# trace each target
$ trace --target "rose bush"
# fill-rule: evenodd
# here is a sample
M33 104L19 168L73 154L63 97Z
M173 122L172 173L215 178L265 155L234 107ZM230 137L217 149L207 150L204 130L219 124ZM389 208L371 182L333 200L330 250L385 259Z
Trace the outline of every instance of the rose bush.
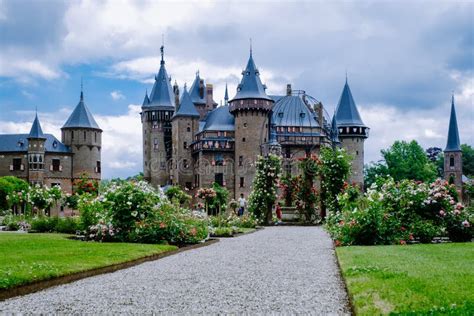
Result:
M406 180L396 183L391 177L378 184L373 184L365 195L355 191L356 187L345 185L344 190L338 197L338 203L341 209L327 216L326 227L338 245L362 245L407 243L415 241L424 242L431 242L434 236L447 236L453 241L470 241L474 233L472 225L473 220L472 213L456 202L457 198L455 188L445 181L437 180L430 185L410 180Z

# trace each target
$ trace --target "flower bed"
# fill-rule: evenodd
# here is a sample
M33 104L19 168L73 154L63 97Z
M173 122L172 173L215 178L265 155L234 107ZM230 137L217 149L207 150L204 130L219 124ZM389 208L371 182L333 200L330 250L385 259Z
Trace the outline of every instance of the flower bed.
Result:
M472 224L474 220L474 214L471 210L465 209L463 205L457 202L457 195L454 187L446 182L438 180L431 184L405 180L397 183L392 179L388 179L383 182L372 186L365 194L361 194L356 187L346 185L344 192L338 195L338 203L341 210L329 214L326 223L326 227L337 245L404 244L414 242L428 243L436 236L447 236L452 241L470 241L474 234Z

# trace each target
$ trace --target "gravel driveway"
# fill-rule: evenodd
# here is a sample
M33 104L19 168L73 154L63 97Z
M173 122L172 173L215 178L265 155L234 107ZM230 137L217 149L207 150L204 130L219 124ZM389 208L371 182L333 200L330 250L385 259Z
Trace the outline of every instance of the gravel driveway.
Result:
M205 247L184 252L155 261L112 273L96 276L21 297L0 302L0 312L67 313L89 313L93 314L116 313L147 313L160 312L176 314L243 313L275 313L349 314L346 292L340 278L331 241L321 227L270 227L258 232L234 238L223 239L218 243Z

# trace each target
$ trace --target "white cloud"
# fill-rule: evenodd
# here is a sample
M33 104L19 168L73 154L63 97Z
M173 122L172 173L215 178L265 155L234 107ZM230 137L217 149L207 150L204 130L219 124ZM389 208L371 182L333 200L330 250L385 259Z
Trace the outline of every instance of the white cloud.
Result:
M115 90L110 93L111 98L115 101L118 100L125 99L125 97L122 93L122 92L118 90Z
M3 54L0 54L0 76L11 77L17 78L19 81L26 82L30 81L32 77L37 77L49 80L56 79L61 76L61 72L48 65L41 61L37 60L31 60L13 57L14 56L7 56Z

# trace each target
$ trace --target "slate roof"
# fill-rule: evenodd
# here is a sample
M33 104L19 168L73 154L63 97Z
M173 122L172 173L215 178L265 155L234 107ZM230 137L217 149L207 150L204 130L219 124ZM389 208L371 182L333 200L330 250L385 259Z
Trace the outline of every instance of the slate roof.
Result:
M448 134L447 144L445 150L443 151L448 152L461 151L459 134L458 129L457 120L454 101L454 96L452 96L451 109L449 125Z
M197 71L195 79L189 91L190 97L193 103L198 104L206 104L206 97L207 93L204 82L203 83L203 90L202 99L199 92L199 88L201 79L199 73Z
M143 107L147 106L150 102L150 99L149 99L147 91L146 92L142 105L142 107Z
M81 90L80 100L75 108L62 128L88 128L101 130L100 129L93 116L84 102L83 92Z
M45 139L45 137L42 130L41 125L38 118L38 115L36 114L34 121L31 128L30 132L28 136L30 138L41 139Z
M142 107L158 107L175 108L175 100L169 77L166 70L163 52L164 47L162 45L161 50L161 57L160 68L158 73L155 77L155 82L152 90L149 97L149 104Z
M209 112L205 120L205 124L202 130L205 131L235 131L235 119L233 115L229 111L229 106L220 106L210 112Z
M28 148L28 142L29 134L5 134L0 136L0 152L27 152ZM43 134L45 141L45 152L67 153L71 152L70 148L65 145L59 141L56 137L51 134Z
M335 144L340 144L339 133L339 129L338 131L337 124L336 115L334 114L332 118L330 135L331 139L331 141Z
M250 56L245 70L242 73L242 79L240 83L237 88L237 93L233 99L233 100L246 99L257 99L274 100L268 96L265 91L266 87L262 83L259 76L259 72L256 66L252 56L252 52L250 52Z
M286 96L284 95L272 95L268 96L276 103L277 102L282 98Z
M276 102L273 108L272 123L278 126L290 126L313 127L320 127L315 117L315 113L312 112L304 102L300 96L284 96Z
M346 79L346 82L338 104L336 108L336 119L338 126L359 126L366 127L361 118L354 100L349 86Z
M185 85L184 90L180 101L180 105L173 117L183 116L194 117L198 117L200 116L197 110L196 109L194 104L191 99L190 95L187 90Z

